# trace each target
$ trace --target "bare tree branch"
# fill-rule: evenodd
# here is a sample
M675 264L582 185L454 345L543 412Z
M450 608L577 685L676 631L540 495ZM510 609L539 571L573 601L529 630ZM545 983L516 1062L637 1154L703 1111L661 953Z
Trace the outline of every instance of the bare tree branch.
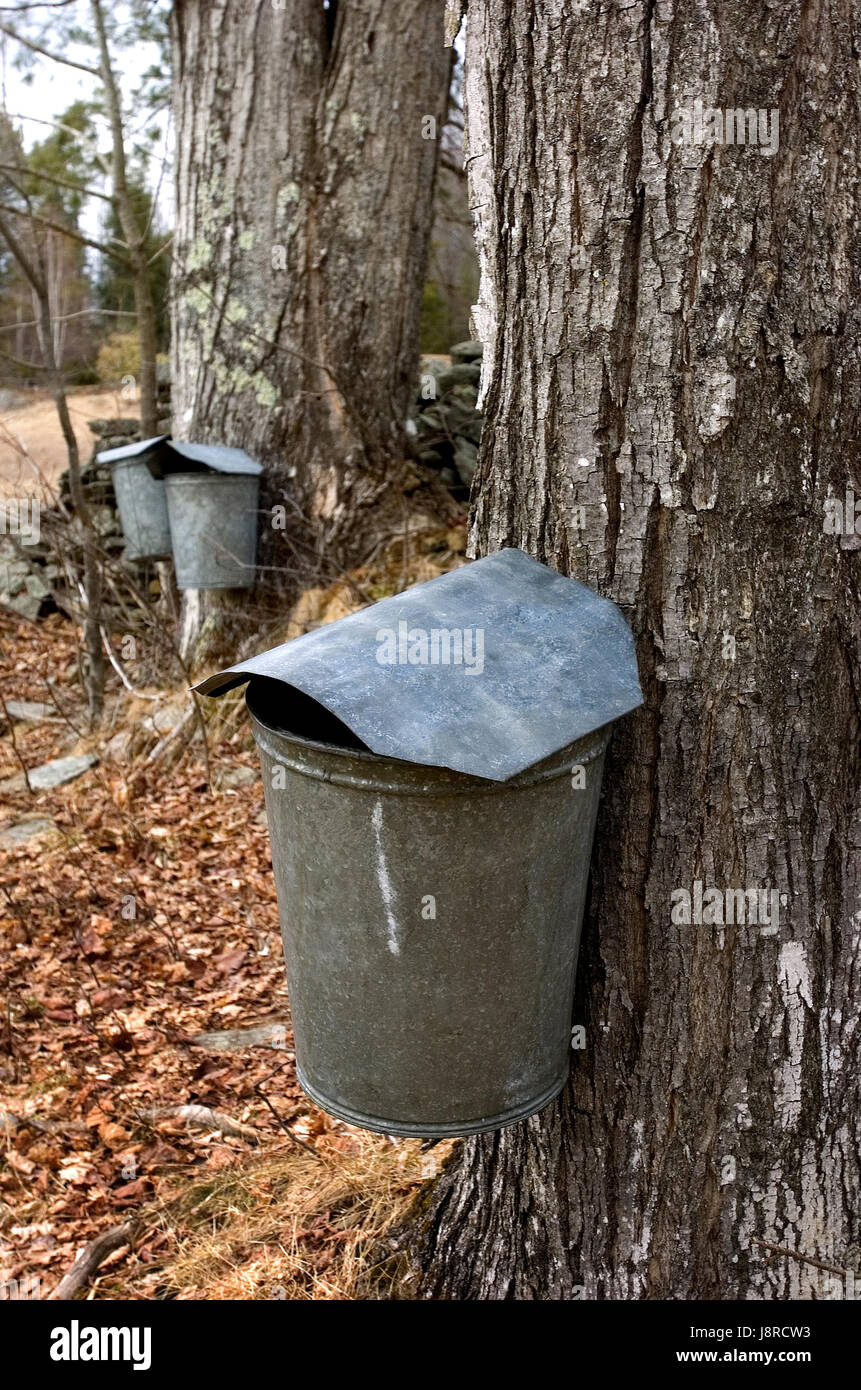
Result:
M35 236L32 255L22 244L2 214L0 204L0 233L5 239L22 272L31 284L39 315L38 336L47 376L67 450L69 486L74 509L83 533L85 611L82 625L89 666L86 681L91 729L95 728L101 716L104 696L104 663L99 626L102 597L101 575L98 563L98 542L81 477L79 448L71 420L60 361L56 352L51 311L49 280L50 264L46 267L42 248ZM31 213L31 227L46 219L37 218ZM19 209L6 209L16 216L27 216Z
M49 127L54 130L61 131L81 141L83 133L79 130L60 121L35 117L29 114L10 112L4 109L3 113L9 121L16 120L24 122L31 122ZM90 153L106 175L111 171L108 161L98 150L91 145ZM103 118L94 115L93 119L98 120Z
M0 23L0 31L30 50L37 54L60 64L80 70L98 78L100 74L99 70L88 65L73 60L52 52L31 40L23 36L5 24Z
M75 183L37 169L19 165L0 164L0 171L11 173L17 173L38 178L64 188L89 196L99 198L112 204L114 200L112 196L101 191Z
M455 175L462 180L466 180L466 172L462 165L452 158L446 150L440 150L440 165L447 170Z
M0 214L0 232L8 244L9 248L37 295L43 295L47 292L44 280L38 267L31 259L16 236ZM16 212L18 216L25 215L21 210L5 209L4 205L0 204L0 211L6 210Z
M21 3L14 5L0 5L0 11L7 11L13 13L21 13L36 9L57 9L66 7L77 2L77 0L32 0L32 3Z
M149 266L155 263L167 249L171 246L174 239L174 235L172 232L163 244L149 259L146 264Z
M61 315L55 316L54 321L59 322L64 322L87 316L98 315L135 318L135 311L113 310L96 307L91 307ZM15 331L22 328L39 327L39 319L12 323L0 324L0 332L7 331Z
M0 211L20 217L26 217L39 224L64 235L82 244L90 247L108 256L129 269L133 269L132 265L128 258L122 255L106 244L92 239L42 215L30 212L4 203L0 203Z
M0 348L0 358L16 365L32 371L44 371L46 369L43 363L33 362L29 362L12 354Z

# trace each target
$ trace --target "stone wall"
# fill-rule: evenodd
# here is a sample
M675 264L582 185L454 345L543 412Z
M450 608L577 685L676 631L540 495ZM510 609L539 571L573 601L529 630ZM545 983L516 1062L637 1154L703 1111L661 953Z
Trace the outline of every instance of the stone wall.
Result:
M51 552L50 539L65 524L62 507L42 506L42 535L39 543L21 548L3 530L0 534L0 605L25 618L34 619L58 608L76 612L80 604L77 594L69 592L82 577L74 545L69 545L65 565ZM88 423L95 440L90 457L81 467L82 486L95 527L106 552L125 566L138 584L155 597L158 593L155 565L151 562L125 560L123 553L125 543L116 504L110 465L98 463L96 456L99 452L133 443L141 439L139 418L128 417L111 419L93 419ZM158 364L158 427L160 433L170 433L170 376L167 364ZM61 502L68 508L72 503L67 470L60 476L58 489ZM112 604L107 594L105 615L109 626L113 626ZM119 625L128 626L126 616Z
M467 497L475 469L482 419L476 408L482 356L482 343L470 341L454 345L450 350L451 364L432 357L422 357L420 382L415 423L417 452L423 462L439 471L441 480L456 496Z

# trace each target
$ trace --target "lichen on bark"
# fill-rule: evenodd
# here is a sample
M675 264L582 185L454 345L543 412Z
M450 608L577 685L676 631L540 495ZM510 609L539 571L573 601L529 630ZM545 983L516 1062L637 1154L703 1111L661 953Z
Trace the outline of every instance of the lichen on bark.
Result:
M394 8L380 0L359 0L326 9L315 0L177 0L172 17L178 164L172 359L174 435L242 447L265 463L262 511L281 501L308 529L304 541L335 566L353 563L373 549L374 516L389 506L400 515L406 421L418 367L418 331L439 142L422 136L422 120L430 111L441 130L447 103L450 58L442 45L444 0L406 0ZM269 584L294 561L279 535L262 525L260 555ZM230 599L201 595L194 603L199 618ZM195 633L187 610L183 629L193 649Z
M484 338L484 431L473 496L472 553L515 544L620 603L634 629L646 705L617 728L607 762L573 1019L586 1025L588 1047L574 1056L568 1091L539 1118L463 1144L412 1241L417 1296L433 1298L822 1298L822 1263L859 1270L859 960L861 953L858 558L822 530L825 498L859 486L861 149L853 3L747 0L710 10L691 2L572 6L563 0L470 0L467 30L467 156L482 273L477 325ZM777 890L782 905L776 932L750 925L676 925L669 916L673 890L695 884ZM780 111L778 148L674 144L671 118L681 102ZM777 1257L762 1241L797 1253Z

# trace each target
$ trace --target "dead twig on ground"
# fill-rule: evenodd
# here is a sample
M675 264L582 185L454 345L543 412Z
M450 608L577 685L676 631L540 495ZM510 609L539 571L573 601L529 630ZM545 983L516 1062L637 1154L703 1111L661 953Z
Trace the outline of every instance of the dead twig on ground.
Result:
M17 1128L28 1128L40 1133L53 1135L66 1133L73 1134L89 1134L89 1127L81 1121L63 1121L41 1120L34 1116L26 1116L16 1115L9 1111L0 1110L0 1128L11 1133Z
M0 707L5 721L8 725L11 745L14 755L22 770L26 787L29 794L33 796L33 788L30 782L28 767L24 758L18 746L15 733L14 722L9 714L4 697L0 693Z
M194 709L187 712L175 727L159 741L143 763L131 773L128 779L128 786L133 785L139 777L157 761L162 757L169 747L177 741L194 718Z
M267 1082L284 1069L290 1063L286 1063L281 1065L255 1085L254 1089L268 1107L279 1126L293 1143L314 1157L320 1162L325 1164L325 1160L319 1152L293 1133L279 1115L262 1089L263 1083Z
M66 1301L74 1299L82 1290L96 1271L108 1256L121 1247L132 1244L140 1222L139 1218L133 1217L120 1224L108 1229L93 1240L78 1257L48 1297L51 1301Z
M109 637L103 625L100 630L105 651L111 665L126 689L136 698L153 701L163 700L163 692L153 694L139 690L131 683L118 662L109 641Z
M225 1115L206 1106L195 1104L186 1104L177 1106L159 1107L138 1111L138 1117L153 1122L163 1119L172 1119L179 1120L187 1124L196 1124L231 1137L241 1138L250 1143L257 1144L261 1142L261 1135L255 1130L236 1121Z

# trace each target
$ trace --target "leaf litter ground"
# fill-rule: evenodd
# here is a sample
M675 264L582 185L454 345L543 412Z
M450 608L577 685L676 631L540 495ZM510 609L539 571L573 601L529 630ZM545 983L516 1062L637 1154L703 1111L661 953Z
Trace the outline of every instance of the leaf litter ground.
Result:
M0 1286L48 1295L88 1242L133 1215L135 1238L103 1263L86 1296L106 1298L350 1298L356 1295L363 1260L425 1179L435 1175L451 1144L421 1154L418 1143L369 1135L329 1118L305 1097L295 1078L288 1003L260 777L246 719L220 720L208 752L221 789L210 790L201 743L186 744L179 760L132 757L138 725L149 711L114 682L102 741L88 740L79 680L76 629L59 614L28 624L0 611L3 701L49 703L53 715L30 723L0 717L0 831L35 820L34 837L0 848ZM31 794L20 769L89 750L99 753L100 763L66 786ZM262 1025L263 1044L220 1051L226 1040L198 1037Z

